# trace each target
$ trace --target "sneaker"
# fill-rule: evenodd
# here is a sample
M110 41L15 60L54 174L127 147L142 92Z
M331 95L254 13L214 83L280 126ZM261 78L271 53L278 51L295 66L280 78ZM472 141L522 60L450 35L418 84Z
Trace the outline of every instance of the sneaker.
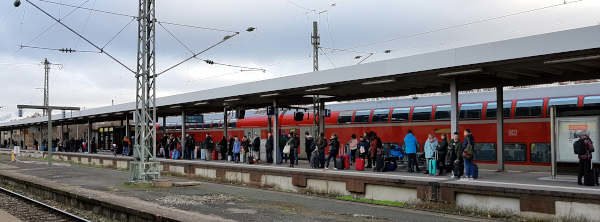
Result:
M468 181L472 181L475 180L471 177L467 178Z
M455 179L456 178L453 174L452 176L451 174L450 179Z
M337 168L333 168L335 170L339 170Z

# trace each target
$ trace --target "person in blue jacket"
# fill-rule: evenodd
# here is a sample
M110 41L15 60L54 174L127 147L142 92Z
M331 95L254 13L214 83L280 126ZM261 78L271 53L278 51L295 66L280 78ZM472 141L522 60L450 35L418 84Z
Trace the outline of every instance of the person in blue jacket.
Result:
M415 170L418 172L420 171L418 165L417 157L416 154L418 146L417 138L413 135L412 130L409 130L404 139L405 150L408 160L408 172L414 172Z
M427 141L425 143L424 148L426 161L428 168L426 171L426 175L427 173L430 175L434 176L435 169L437 166L433 164L433 161L435 157L435 153L438 145L438 142L436 138L433 134L429 134L428 137Z
M234 137L233 150L233 154L235 163L239 163L240 159L241 143L238 137L236 136Z

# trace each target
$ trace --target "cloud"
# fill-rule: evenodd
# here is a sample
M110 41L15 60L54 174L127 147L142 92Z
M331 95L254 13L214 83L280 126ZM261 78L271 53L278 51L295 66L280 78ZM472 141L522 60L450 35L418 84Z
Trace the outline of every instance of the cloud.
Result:
M157 2L157 20L240 31L240 35L198 57L229 64L265 68L266 72L240 72L239 68L209 65L195 58L157 79L157 94L163 96L307 72L312 71L310 36L313 21L318 21L322 47L354 48L358 51L378 53L365 62L388 59L412 54L566 29L598 24L599 18L596 12L600 6L600 2L590 0L426 34L412 35L446 27L560 3L562 0L521 1L517 0L475 1L460 0L442 1L377 1L341 0L335 1L293 0L302 7L329 11L318 16L292 4L288 1L272 0L250 1L233 0L209 1L170 0ZM67 54L51 51L17 48L21 44L57 48L72 48L82 50L96 50L87 43L53 21L26 3L16 9L7 2L0 10L0 80L3 84L0 88L0 106L7 107L0 111L0 118L14 118L17 103L42 104L41 88L43 81L43 70L39 63L46 57L52 62L63 64L63 69L52 68L50 77L51 104L77 106L89 108L134 101L135 79L131 73L104 55L95 53L79 53ZM63 21L133 69L136 65L137 35L137 23L130 18L80 10L74 10L32 0L57 17L66 17ZM199 51L222 39L228 33L164 24L166 28L177 36L177 41L161 27L157 25L156 57L158 71L162 70L192 55L178 40L195 52ZM84 6L136 16L137 1L89 0ZM356 64L354 52L339 52L321 56L320 67L325 69ZM79 0L66 0L60 2L77 5L85 1ZM258 28L249 34L244 31L249 25ZM386 49L393 49L391 54L380 53ZM396 36L396 41L384 42ZM333 2L337 3L335 7L329 6Z

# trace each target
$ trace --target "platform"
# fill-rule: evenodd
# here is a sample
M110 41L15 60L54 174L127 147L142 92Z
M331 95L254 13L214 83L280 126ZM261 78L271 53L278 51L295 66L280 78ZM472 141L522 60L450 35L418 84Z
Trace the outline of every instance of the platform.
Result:
M347 202L313 196L273 191L237 186L206 182L191 186L185 185L194 180L178 177L163 177L177 182L184 186L167 188L136 187L123 184L128 178L127 172L118 170L94 167L86 167L75 164L61 163L48 167L44 161L30 160L8 163L6 155L1 155L0 160L0 177L12 177L42 184L83 196L123 205L123 208L137 210L141 208L153 214L182 221L442 221L478 221L482 219L464 217L398 208Z
M366 171L309 169L304 161L299 167L290 168L285 165L259 165L237 164L222 161L176 160L160 159L163 175L177 175L183 178L234 183L260 188L296 193L319 193L329 195L352 195L372 199L404 202L411 201L426 201L450 203L465 207L475 207L485 210L498 210L528 215L528 214L560 217L581 216L593 219L600 217L600 188L579 186L574 176L560 176L556 179L552 179L548 172L525 172L511 171L498 173L498 172L480 169L480 179L473 181L457 181L446 176L434 177L421 174L409 174L403 169L393 172L382 173ZM121 156L73 153L54 153L54 159L77 164L92 165L118 169L126 169L131 158ZM23 152L23 155L42 157L42 152ZM89 183L90 189L101 189ZM123 175L123 181L127 175Z

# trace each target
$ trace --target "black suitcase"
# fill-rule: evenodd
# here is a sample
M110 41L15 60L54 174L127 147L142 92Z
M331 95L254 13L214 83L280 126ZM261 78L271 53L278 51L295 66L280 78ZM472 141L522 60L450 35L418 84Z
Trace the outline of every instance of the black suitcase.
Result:
M587 186L595 186L596 184L596 173L594 169L587 169L584 175L584 185Z
M396 161L390 160L386 160L385 162L385 166L383 171L385 172L389 172L394 171L397 169L397 165Z
M335 158L335 168L339 170L343 170L344 168L344 159L340 157L341 158Z

